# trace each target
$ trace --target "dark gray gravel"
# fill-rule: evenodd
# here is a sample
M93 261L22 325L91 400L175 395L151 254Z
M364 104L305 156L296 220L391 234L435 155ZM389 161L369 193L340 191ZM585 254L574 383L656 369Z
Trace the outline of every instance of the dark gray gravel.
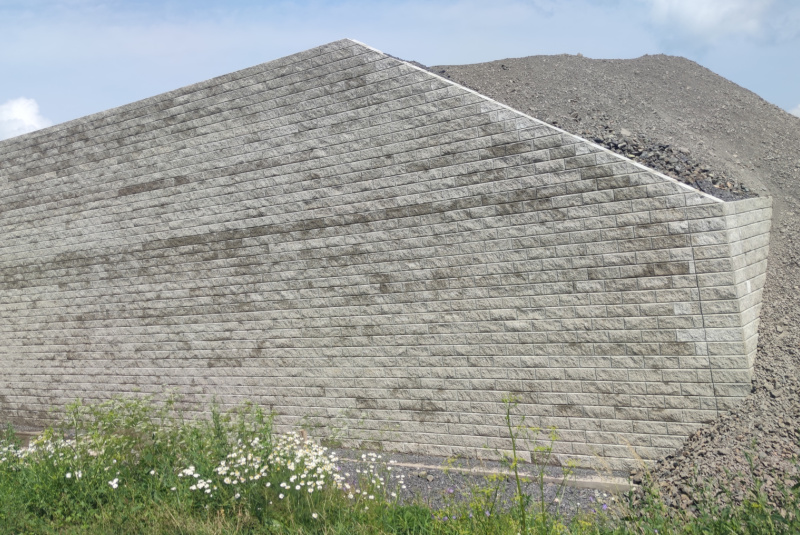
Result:
M507 467L498 462L463 458L450 459L438 457L367 451L332 449L340 459L340 472L347 475L347 480L355 487L359 477L369 472L371 480L376 475L384 478L388 492L396 492L401 501L407 503L421 502L444 514L448 506L455 503L484 504L483 511L491 509L491 503L500 508L509 508L517 491L515 478L509 474ZM579 512L590 513L599 509L605 504L610 506L623 500L623 491L616 491L606 488L577 488L573 486L560 484L564 477L564 471L558 466L545 466L544 471L545 476L555 479L558 483L544 483L544 499L550 511L560 511L567 519ZM534 479L539 473L537 467L529 463L521 463L519 467L523 494L528 494L537 502L540 498L539 483ZM567 480L573 484L579 481L597 480L600 475L607 481L627 480L625 473L598 474L595 470L573 469ZM495 487L497 491L497 501L487 498L487 490L492 497Z

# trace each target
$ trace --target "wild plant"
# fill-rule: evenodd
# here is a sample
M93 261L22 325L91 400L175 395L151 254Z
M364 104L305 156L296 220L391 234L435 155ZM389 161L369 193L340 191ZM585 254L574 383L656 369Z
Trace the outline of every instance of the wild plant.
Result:
M147 399L117 399L97 404L73 403L67 408L63 424L47 430L24 448L10 427L0 437L0 533L303 533L350 534L385 533L450 534L564 534L714 534L718 533L779 534L800 533L800 483L785 487L779 507L770 503L759 481L748 490L741 505L718 506L703 491L691 492L698 502L696 515L682 514L663 501L656 482L646 477L640 493L630 493L620 507L596 508L596 513L565 518L560 507L571 465L562 468L564 478L549 501L545 498L546 468L553 460L554 432L526 426L524 418L515 415L518 401L509 395L505 400L505 422L512 448L504 463L508 473L491 476L465 500L451 488L441 490L450 499L444 509L434 510L420 501L399 500L406 480L382 454L364 453L358 465L343 473L337 456L302 433L274 434L272 415L249 403L225 414L213 406L207 419L184 419L173 400L158 406ZM529 450L535 475L525 479L520 452ZM509 504L500 498L509 476L514 478L513 498ZM532 485L539 496L529 494L527 488Z
M546 471L548 466L554 464L554 444L558 438L555 428L545 431L538 427L527 426L525 415L518 416L516 422L512 413L519 403L519 399L510 394L501 399L504 405L504 419L511 445L510 455L501 455L502 461L513 475L516 487L514 497L514 512L523 533L561 533L565 528L562 516L561 505L566 485L573 473L575 465L571 461L561 464L562 477L557 487L552 501L548 501L546 495L547 476ZM527 445L531 456L531 464L535 470L534 477L538 493L538 500L534 501L530 493L523 491L523 485L530 482L525 477L520 475L520 463L519 448L523 443Z

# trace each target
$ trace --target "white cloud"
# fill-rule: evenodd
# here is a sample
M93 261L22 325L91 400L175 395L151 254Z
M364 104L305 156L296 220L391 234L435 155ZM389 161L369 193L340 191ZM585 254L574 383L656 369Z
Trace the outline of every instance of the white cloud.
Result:
M764 26L764 19L774 0L646 0L651 6L651 15L656 23L679 33L688 34L703 41L713 41L721 37L734 36L757 36L761 34Z
M800 117L800 105L799 105L794 108L795 109L789 110L789 114L790 113L798 117Z
M52 123L40 114L38 105L35 100L26 98L16 98L8 101L0 105L0 140L10 138L40 129L51 125Z

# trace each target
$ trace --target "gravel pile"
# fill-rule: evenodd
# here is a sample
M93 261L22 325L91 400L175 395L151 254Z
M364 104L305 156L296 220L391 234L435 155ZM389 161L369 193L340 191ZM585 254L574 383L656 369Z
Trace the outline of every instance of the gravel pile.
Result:
M689 438L682 449L652 466L652 475L669 503L691 510L705 481L710 485L708 493L721 502L742 500L754 477L764 483L764 489L773 503L781 503L781 485L793 485L800 477L795 461L800 454L800 287L800 120L743 88L686 59L662 55L646 56L629 60L600 60L568 55L517 58L472 65L430 67L429 70L569 132L584 137L724 200L753 195L773 196L774 218L752 393L734 413L723 416ZM633 473L632 479L639 481L643 474Z
M581 130L580 135L614 152L676 179L695 188L725 200L733 200L755 196L747 187L722 173L716 174L706 165L697 163L692 157L689 150L683 147L676 148L650 139L643 135L635 135L623 127L617 132L607 125L603 124L598 128L586 127Z

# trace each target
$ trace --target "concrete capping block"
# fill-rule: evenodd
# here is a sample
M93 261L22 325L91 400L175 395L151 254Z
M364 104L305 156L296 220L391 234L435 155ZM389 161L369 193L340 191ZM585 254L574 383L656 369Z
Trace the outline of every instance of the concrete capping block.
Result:
M730 205L734 212L732 213L741 213L758 210L772 210L773 199L769 196L764 196L762 197L754 197L727 202L725 204Z
M697 219L718 218L727 215L725 207L728 203L716 203L714 204L705 204L688 207L685 210L685 217L690 220Z

